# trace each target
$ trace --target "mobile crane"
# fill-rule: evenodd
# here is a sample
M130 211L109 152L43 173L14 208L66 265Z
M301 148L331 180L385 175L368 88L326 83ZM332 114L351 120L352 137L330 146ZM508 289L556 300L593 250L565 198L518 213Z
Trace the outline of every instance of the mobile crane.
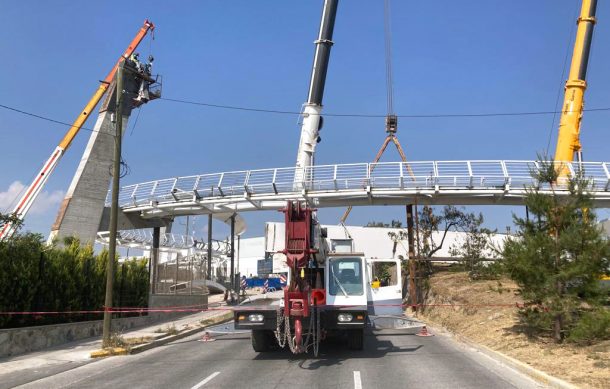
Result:
M397 310L402 312L401 306L400 263L399 259L383 260L365 258L363 253L354 252L352 243L342 249L327 238L325 229L321 227L315 215L315 210L305 203L291 200L283 210L285 219L285 240L281 253L285 255L289 271L288 277L289 281L278 309L271 306L251 308L245 307L234 310L235 328L252 330L252 346L255 351L261 352L288 345L293 353L307 352L311 348L316 356L321 339L331 335L346 335L349 347L355 350L363 349L364 331L369 313L376 313L369 304L383 301L387 305L395 305ZM338 0L325 0L316 47L308 97L305 106L296 166L295 187L303 182L303 175L307 167L312 166L315 148L319 140L319 133L322 123L322 100L329 59ZM382 288L372 282L375 275L375 263L381 261L393 267L393 285Z
M149 32L153 32L155 27L153 23L146 19L143 25L122 55L105 78L101 81L99 86L91 98L75 120L66 134L50 156L18 202L11 214L18 220L23 220L60 160L92 112L109 88L113 80L119 63L123 58L128 59L133 54L140 43ZM0 241L8 238L15 232L16 228L15 223L10 221L0 226Z

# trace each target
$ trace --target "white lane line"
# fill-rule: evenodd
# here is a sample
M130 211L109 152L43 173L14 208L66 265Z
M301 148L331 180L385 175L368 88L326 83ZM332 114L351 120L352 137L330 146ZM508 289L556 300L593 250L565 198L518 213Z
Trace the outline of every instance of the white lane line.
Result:
M218 375L221 373L219 372L215 372L213 373L203 380L196 385L191 388L192 389L199 389Z
M362 389L362 385L361 380L360 371L355 371L353 372L354 378L354 389Z

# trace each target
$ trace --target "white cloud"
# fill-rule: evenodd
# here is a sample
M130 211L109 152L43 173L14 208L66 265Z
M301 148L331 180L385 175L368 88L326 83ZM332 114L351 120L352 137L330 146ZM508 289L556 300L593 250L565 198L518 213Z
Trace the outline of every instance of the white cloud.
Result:
M65 192L60 190L51 192L43 191L38 196L28 214L41 215L50 211L57 212L60 203L65 196ZM12 211L18 200L25 192L26 188L24 184L19 181L15 181L9 185L9 188L5 191L0 192L0 210L8 213Z

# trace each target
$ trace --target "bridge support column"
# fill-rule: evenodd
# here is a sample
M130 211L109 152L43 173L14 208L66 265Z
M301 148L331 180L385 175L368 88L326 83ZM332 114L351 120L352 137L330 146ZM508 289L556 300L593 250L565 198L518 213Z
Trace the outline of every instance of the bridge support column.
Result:
M230 246L231 244L230 251L230 278L231 292L235 291L235 249L234 251L235 245L235 213L231 217L231 229Z
M414 231L414 225L413 204L406 205L406 211L408 243L408 254L409 284L409 297L411 304L413 304L412 310L415 311L417 307L415 306L417 303L417 296L415 252Z
M157 293L158 263L159 256L160 236L160 227L153 227L153 234L151 254L150 263L150 269L151 269L149 273L151 281L151 286L150 291L151 295Z

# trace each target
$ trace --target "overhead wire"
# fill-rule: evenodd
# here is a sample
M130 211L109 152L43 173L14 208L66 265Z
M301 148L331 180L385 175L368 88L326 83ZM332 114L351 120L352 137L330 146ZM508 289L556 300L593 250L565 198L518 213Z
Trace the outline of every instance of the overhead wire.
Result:
M509 116L523 116L546 115L561 113L561 111L549 110L545 111L526 111L504 112L474 113L466 113L446 114L442 113L432 114L410 114L396 115L397 117L402 118L459 118ZM256 108L242 106L226 105L186 100L161 97L159 100L163 100L173 102L199 106L223 109L275 114L294 115L302 115L301 111L294 111L270 109ZM382 118L388 116L385 114L367 114L345 113L324 113L324 116L337 117L362 118ZM610 107L586 109L584 111L590 112L599 111L610 111Z
M526 111L504 112L443 114L444 113L432 114L416 114L396 115L400 118L418 118L423 119L446 118L470 118L493 117L520 116L536 116L557 114L562 112L553 110L554 111ZM214 108L262 113L293 115L303 115L298 111L289 111L270 109L265 109L237 106L216 104L168 98L159 98L161 100L192 105ZM0 104L1 108L49 122L71 127L72 124L2 104ZM363 114L341 113L325 113L324 116L352 118L382 118L387 116L384 114ZM598 108L583 109L583 112L601 112L610 111L610 107L602 107ZM105 135L113 136L115 135L85 127L80 129L91 132L99 132Z

